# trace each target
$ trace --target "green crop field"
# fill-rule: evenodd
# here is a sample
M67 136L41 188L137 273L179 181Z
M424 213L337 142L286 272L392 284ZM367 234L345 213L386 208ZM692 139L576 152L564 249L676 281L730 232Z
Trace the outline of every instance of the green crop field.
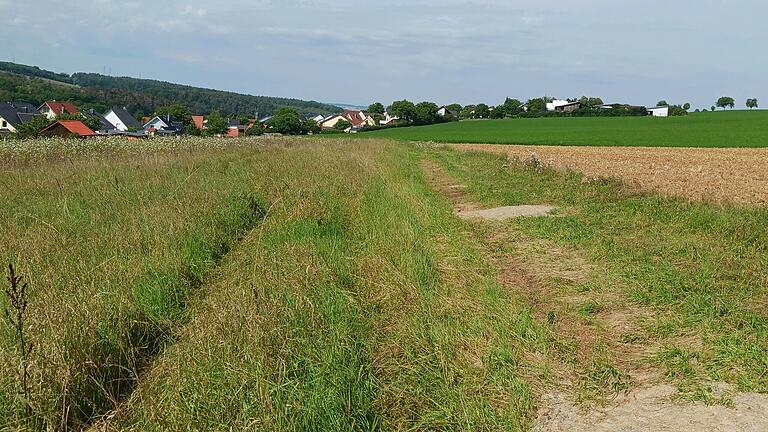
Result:
M580 407L594 407L645 384L647 377L675 386L680 398L728 405L729 399L712 389L711 382L728 382L741 391L768 393L768 209L665 198L611 181L584 181L580 175L507 160L503 155L460 152L443 147L386 140L247 138L129 141L48 140L0 143L0 264L5 275L11 263L28 284L21 326L13 326L20 304L10 300L11 283L0 278L0 344L0 430L221 431L530 430L544 394L555 392ZM556 216L488 222L460 220L452 210L461 202L483 207L524 204L556 205ZM589 119L582 122L655 124L653 119ZM659 124L699 124L710 114L682 119L658 120ZM446 125L452 127L529 124L527 120ZM709 119L761 118L761 114L728 114ZM582 120L542 120L540 124L580 124Z
M694 113L684 117L655 118L649 117L575 118L508 119L502 120L476 120L417 127L399 128L362 133L359 137L384 138L414 141L430 141L452 143L534 144L541 145L618 146L675 147L768 147L768 111L756 111L742 111Z

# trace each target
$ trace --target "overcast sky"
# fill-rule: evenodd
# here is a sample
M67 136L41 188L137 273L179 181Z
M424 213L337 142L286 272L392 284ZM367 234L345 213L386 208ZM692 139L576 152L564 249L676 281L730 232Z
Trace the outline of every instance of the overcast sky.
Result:
M606 102L626 102L651 105L664 98L671 103L691 102L694 107L711 106L719 95L733 96L742 108L747 97L756 97L768 105L768 3L763 0L654 0L632 1L602 0L451 0L429 1L410 0L348 1L312 0L235 0L224 2L193 0L144 1L140 0L0 1L0 35L4 41L3 58L60 72L109 72L113 75L142 77L259 95L282 96L330 102L364 104L397 100L499 104L508 96L523 99L544 95L564 98L585 95L601 96Z

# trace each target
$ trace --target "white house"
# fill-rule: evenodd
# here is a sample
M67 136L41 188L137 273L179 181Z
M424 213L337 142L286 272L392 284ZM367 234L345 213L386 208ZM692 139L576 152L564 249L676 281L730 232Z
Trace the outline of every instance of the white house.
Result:
M47 101L44 103L37 109L40 114L46 115L49 119L54 120L57 116L66 114L73 115L81 114L80 113L76 106L71 103L65 102L58 102L54 101Z
M113 108L103 116L104 118L118 130L124 132L128 131L129 129L138 130L142 128L142 125L124 108Z
M648 108L648 115L651 115L655 117L668 117L669 115L669 107L667 106L661 106L663 107L658 107Z

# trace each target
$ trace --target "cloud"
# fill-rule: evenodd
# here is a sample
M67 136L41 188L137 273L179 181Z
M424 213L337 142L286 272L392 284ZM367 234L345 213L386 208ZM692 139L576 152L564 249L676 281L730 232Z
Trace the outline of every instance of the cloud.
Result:
M20 28L26 27L31 34L22 45L12 47L24 61L64 70L101 70L104 64L160 79L254 93L351 102L388 101L398 98L497 103L507 96L523 98L546 94L565 97L589 94L636 103L654 103L645 99L694 100L704 104L714 94L729 92L746 94L768 87L768 63L757 41L764 40L768 33L761 20L768 10L768 4L754 0L727 3L719 0L648 0L638 3L597 0L531 2L527 0L445 0L438 2L423 0L360 1L354 4L329 0L232 0L221 4L195 0L168 0L161 5L147 0L94 0L69 3L65 9L55 0L39 0L1 15L0 36L17 37ZM53 42L39 35L39 29L62 29L62 22L67 26ZM8 10L10 0L0 0L0 8Z

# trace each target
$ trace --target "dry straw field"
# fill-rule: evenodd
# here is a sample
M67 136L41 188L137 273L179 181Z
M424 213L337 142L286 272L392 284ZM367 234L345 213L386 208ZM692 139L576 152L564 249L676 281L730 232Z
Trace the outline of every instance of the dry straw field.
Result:
M768 204L768 148L711 148L610 147L499 145L477 144L455 145L460 150L492 152L506 154L509 158L521 160L539 159L545 165L561 169L569 169L584 173L589 178L616 178L645 190L699 200L745 204Z

